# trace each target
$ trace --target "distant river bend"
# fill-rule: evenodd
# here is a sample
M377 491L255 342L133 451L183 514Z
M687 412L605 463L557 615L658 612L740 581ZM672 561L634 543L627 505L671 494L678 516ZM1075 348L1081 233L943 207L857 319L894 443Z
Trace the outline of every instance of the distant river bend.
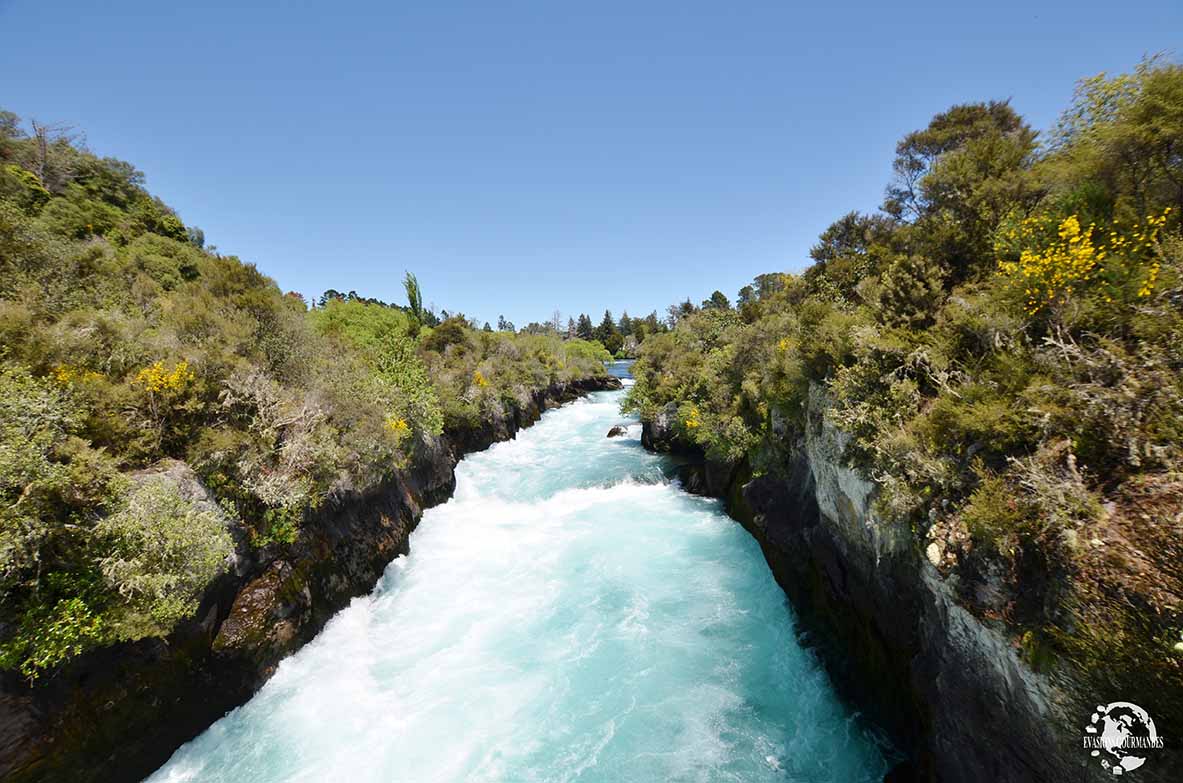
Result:
M713 501L687 494L666 479L667 463L642 449L635 421L624 438L604 438L609 428L624 421L618 411L622 392L601 392L545 415L531 430L460 462L454 499L426 512L411 541L411 554L394 560L372 593L340 612L314 641L285 661L259 694L180 749L149 781L210 783L499 781L510 783L701 781L880 781L889 765L880 746L837 699L813 654L797 642L793 617L754 540Z

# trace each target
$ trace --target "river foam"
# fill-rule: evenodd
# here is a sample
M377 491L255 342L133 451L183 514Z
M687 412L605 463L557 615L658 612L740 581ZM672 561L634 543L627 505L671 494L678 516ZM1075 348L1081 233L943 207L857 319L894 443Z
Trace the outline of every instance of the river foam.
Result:
M667 464L641 449L636 425L625 438L605 438L608 428L620 422L619 393L609 391L549 413L536 426L459 464L455 498L427 512L411 539L411 555L394 560L373 592L339 613L313 642L286 660L258 695L182 748L150 780L154 783L320 781L503 781L507 783L582 781L878 781L888 766L863 725L838 702L813 655L796 640L793 616L753 540L712 501L688 495L666 479Z

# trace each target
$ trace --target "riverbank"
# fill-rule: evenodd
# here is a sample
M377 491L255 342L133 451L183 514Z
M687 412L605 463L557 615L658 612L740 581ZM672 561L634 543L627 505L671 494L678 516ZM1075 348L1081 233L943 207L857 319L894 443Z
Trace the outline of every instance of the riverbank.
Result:
M296 543L253 549L243 535L236 535L235 567L208 587L193 620L182 623L166 638L108 646L77 657L55 676L30 685L10 671L0 681L0 777L12 781L139 781L165 761L173 751L258 690L274 672L279 661L311 640L332 616L354 597L369 592L391 559L407 552L408 538L425 509L448 500L455 488L455 465L464 455L509 438L538 420L543 412L592 391L619 388L618 378L598 376L549 385L502 406L500 413L473 427L447 430L442 437L420 440L408 465L370 492L338 494L306 517ZM210 502L209 494L185 464L170 460L153 469L197 502Z
M960 606L954 589L912 544L909 532L877 516L872 505L878 489L873 481L843 461L848 437L825 420L826 398L818 388L810 396L806 432L785 451L793 456L776 471L755 477L747 463L727 465L710 461L675 435L673 407L643 424L643 444L651 450L680 455L682 484L690 491L724 499L727 512L758 540L771 570L792 603L840 694L884 728L910 759L889 780L944 781L1080 781L1094 774L1079 746L1078 703L1070 684L1031 669L1000 625L987 623ZM1170 775L1167 763L1147 775Z

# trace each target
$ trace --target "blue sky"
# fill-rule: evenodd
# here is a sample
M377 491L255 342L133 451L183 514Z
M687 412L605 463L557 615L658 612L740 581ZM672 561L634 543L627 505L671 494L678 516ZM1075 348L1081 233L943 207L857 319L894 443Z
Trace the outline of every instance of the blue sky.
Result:
M729 296L759 272L802 269L816 235L843 212L878 206L897 139L954 102L1007 97L1038 128L1047 128L1069 100L1076 79L1096 72L1129 70L1146 52L1177 51L1183 42L1183 4L1179 0L951 3L629 2L416 2L251 3L71 2L0 0L0 105L22 116L78 125L94 151L132 161L147 174L148 186L221 249L255 263L285 289L313 295L331 287L400 302L403 270L416 271L428 302L490 321L502 314L519 324L547 318L553 310L642 314L688 296L698 302L718 287Z

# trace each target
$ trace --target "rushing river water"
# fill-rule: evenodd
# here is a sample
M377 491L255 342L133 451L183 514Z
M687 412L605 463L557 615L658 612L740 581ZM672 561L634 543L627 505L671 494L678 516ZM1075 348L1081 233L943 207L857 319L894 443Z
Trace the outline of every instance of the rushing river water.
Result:
M459 463L455 498L427 512L411 538L411 555L394 560L373 592L339 613L313 642L288 659L260 692L177 752L149 781L213 783L502 781L508 783L711 781L880 781L888 766L880 748L836 697L813 655L796 640L793 617L754 540L713 501L688 495L664 478L665 461L642 450L635 421L626 438L606 439L607 429L620 422L620 392L604 392L547 414L532 429Z

